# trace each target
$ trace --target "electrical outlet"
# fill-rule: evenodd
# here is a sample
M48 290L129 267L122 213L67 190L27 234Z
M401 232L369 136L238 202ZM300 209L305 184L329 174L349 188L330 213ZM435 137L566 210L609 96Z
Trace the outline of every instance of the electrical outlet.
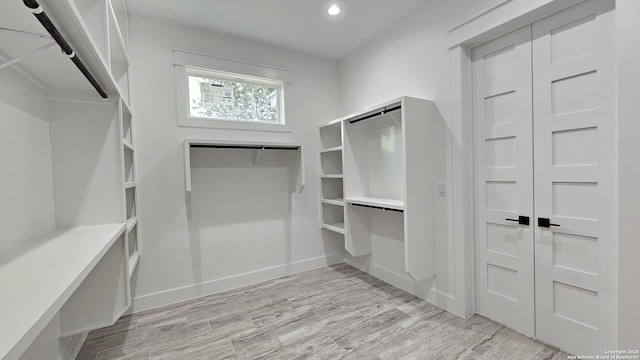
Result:
M444 183L439 183L438 186L438 196L446 196L446 184Z

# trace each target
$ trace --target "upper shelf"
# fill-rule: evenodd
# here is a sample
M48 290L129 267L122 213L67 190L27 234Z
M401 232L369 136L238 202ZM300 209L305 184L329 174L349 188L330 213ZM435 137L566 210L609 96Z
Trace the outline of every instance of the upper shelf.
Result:
M302 148L300 145L288 143L266 142L238 141L186 139L185 139L184 144L185 168L185 180L186 192L190 193L192 189L191 184L191 148L208 148L250 150L256 151L256 155L254 159L254 168L257 167L261 151L266 150L286 150L294 152L291 163L290 168L289 191L300 193L304 190L305 182L304 161L302 161Z
M118 89L118 79L110 71L111 66L109 56L106 50L108 39L107 14L107 3L103 0L38 0L44 11L94 77L109 97L117 97L121 93ZM66 55L60 51L60 47L56 44L46 50L30 55L19 62L15 68L47 91L53 88L88 90L93 91L93 87ZM42 38L18 33L0 32L0 63L4 63L7 59L18 57L51 41L46 31L22 1L7 1L0 12L0 23L2 27L25 32L46 35ZM124 42L121 35L112 39L121 48ZM87 10L89 4L97 10ZM95 92L95 98L100 99L99 95ZM121 56L126 57L125 51ZM101 4L105 5L103 10Z
M0 318L3 324L0 328L0 358L8 360L18 358L60 310L65 303L124 231L125 224L113 224L60 229L32 241L24 247L5 254L0 257L0 287L2 291L0 298Z

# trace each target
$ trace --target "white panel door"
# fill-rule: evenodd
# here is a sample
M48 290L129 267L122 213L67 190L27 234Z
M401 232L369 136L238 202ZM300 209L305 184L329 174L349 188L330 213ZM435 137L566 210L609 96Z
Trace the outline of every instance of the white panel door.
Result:
M535 225L535 246L536 338L577 354L603 355L605 349L616 349L617 234L616 229L616 151L615 76L613 72L614 36L613 11L613 1L598 1L563 12L533 25L533 36L535 187L535 211L536 221L540 218L550 219L551 227Z
M473 64L474 110L476 133L477 218L477 285L476 289L478 313L530 336L534 336L534 250L533 225L518 224L515 220L520 216L533 217L532 102L531 30L529 26L474 49L472 53Z

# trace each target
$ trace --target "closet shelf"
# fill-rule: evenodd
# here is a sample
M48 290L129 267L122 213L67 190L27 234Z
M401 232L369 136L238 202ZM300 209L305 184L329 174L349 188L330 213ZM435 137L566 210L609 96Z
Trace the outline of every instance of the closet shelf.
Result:
M341 146L337 146L333 147L321 150L320 153L326 153L338 151L342 151L343 149L343 147Z
M129 278L131 278L139 262L140 256L140 255L139 251L137 251L130 257L129 262L129 275L128 273Z
M133 217L129 219L128 219L126 223L126 230L128 234L138 223L138 219L137 217Z
M328 179L341 179L343 178L343 174L323 174L319 177L323 178Z
M127 189L133 188L137 186L138 185L134 182L127 182L126 184L125 182L124 188Z
M123 139L123 145L127 148L132 151L136 151L135 150L134 146L128 141L129 140Z
M322 226L322 228L336 232L344 235L345 234L344 223L328 224L323 223Z
M188 198L192 189L191 182L191 148L198 148L223 149L250 150L256 151L255 161L253 165L256 170L261 151L282 150L292 152L292 157L290 165L289 180L289 191L300 193L304 190L305 180L304 163L302 155L302 148L300 145L288 143L264 142L240 141L210 140L194 139L184 139L185 186Z
M404 201L400 200L387 199L370 197L352 197L350 198L346 198L344 202L351 204L382 208L396 210L404 211Z
M344 206L344 199L322 199L322 203L339 206Z
M0 286L2 290L2 304L0 314L3 324L0 328L0 359L14 359L25 351L45 327L61 309L66 302L116 241L124 233L125 223L112 224L60 229L31 241L25 246L0 256Z
M98 50L98 46L93 38L89 29L73 0L54 1L46 0L40 2L46 13L50 14L62 33L64 33L70 43L74 45L74 50L83 61L101 86L103 87L109 97L116 97L120 95L117 83L109 70L107 61ZM79 83L76 88L85 89L90 88L84 83ZM57 84L48 84L54 86L61 86ZM73 78L80 78L74 75Z

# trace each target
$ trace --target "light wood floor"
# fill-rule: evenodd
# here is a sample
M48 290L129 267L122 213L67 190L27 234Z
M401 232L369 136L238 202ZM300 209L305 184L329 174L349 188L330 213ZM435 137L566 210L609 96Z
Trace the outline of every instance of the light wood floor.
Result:
M76 360L119 360L174 359L178 360L223 359L355 359L361 360L410 359L542 359L565 360L568 355L479 316L465 320L456 316L345 264L314 270L141 313L123 317L112 327L90 332Z

